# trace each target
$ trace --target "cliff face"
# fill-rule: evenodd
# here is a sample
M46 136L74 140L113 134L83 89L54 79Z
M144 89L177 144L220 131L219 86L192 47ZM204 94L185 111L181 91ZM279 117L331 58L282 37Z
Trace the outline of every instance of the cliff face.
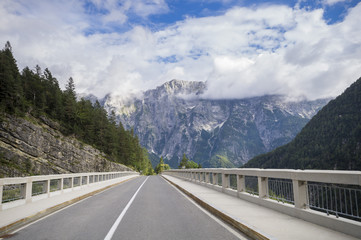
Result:
M32 175L39 175L69 173L84 172L126 171L131 169L123 165L109 161L105 157L105 155L96 149L75 139L74 137L66 137L60 133L59 128L57 124L44 118L40 120L31 118L27 120L7 115L2 117L0 125L0 177L10 177Z

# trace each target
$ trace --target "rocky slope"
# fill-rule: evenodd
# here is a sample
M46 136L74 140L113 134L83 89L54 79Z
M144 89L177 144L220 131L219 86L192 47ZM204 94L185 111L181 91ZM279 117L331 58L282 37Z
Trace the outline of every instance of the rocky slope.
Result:
M108 161L104 154L90 146L82 143L72 137L64 137L57 129L60 127L55 123L47 119L43 118L39 120L31 118L23 119L6 115L1 117L0 130L0 177L10 177L32 175L40 175L66 173L85 172L121 171L132 170L123 165Z
M206 88L206 84L202 82L193 82L177 80L172 80L155 89L144 92L142 96L136 96L126 99L109 95L103 100L105 107L108 111L114 110L122 124L127 128L134 127L134 132L138 135L140 142L154 157L154 163L158 162L161 155L165 158L165 162L176 168L184 152L191 159L205 167L229 167L240 166L256 155L267 152L292 140L313 115L326 104L328 100L305 101L291 102L280 96L267 96L245 99L221 100L203 99L202 94Z

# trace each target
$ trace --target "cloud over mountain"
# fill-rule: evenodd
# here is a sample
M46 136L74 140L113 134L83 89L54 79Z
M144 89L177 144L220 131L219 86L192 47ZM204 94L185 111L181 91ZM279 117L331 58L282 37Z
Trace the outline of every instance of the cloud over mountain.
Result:
M96 1L28 1L23 0L9 1L0 1L0 43L8 40L12 43L15 55L21 68L27 65L34 68L37 63L44 68L48 67L63 85L71 75L74 79L79 92L93 93L100 97L110 92L123 95L140 90L150 89L172 78L191 80L207 81L208 89L204 96L211 98L240 98L270 94L287 94L293 96L305 96L312 99L339 95L354 79L361 75L361 3L349 9L343 20L329 25L324 18L324 9L320 8L308 9L297 4L293 7L273 4L248 6L236 5L220 13L203 17L199 16L190 16L173 23L160 25L148 23L152 16L159 16L172 10L170 4L163 0L143 1ZM339 1L324 1L324 5L342 4Z

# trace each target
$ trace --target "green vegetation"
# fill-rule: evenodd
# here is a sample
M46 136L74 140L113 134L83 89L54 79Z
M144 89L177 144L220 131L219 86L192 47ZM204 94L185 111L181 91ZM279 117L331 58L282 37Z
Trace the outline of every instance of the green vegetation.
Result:
M19 188L24 188L24 185L18 185L12 184L14 185L7 185L5 189L3 191L2 203L10 202L11 201L24 198L24 197L21 192L21 189Z
M126 131L123 127L121 123L116 123L116 119L114 111L108 115L105 109L97 101L94 105L90 101L83 99L77 100L74 80L70 77L63 92L60 88L57 79L53 77L48 68L43 71L37 65L34 71L27 67L20 73L12 53L11 44L7 42L4 49L0 51L0 115L5 113L22 117L29 115L36 118L44 116L58 122L62 133L66 135L72 135L81 141L91 145L104 152L109 160L129 166L137 170L147 174L153 171L146 150L140 146L138 137L134 135L134 130ZM32 167L27 165L26 168L29 169Z
M161 157L158 165L156 166L155 171L158 174L162 173L165 170L169 170L170 168L171 167L167 164L164 164L163 157Z
M302 130L293 141L288 144L276 149L270 153L261 155L254 158L247 163L244 167L275 168L312 169L328 169L351 170L361 170L361 78L354 83L341 95L327 104Z
M225 168L233 168L234 166L234 164L227 158L228 157L220 154L216 154L218 155L213 156L210 161L210 166L216 168L216 167Z
M178 168L180 169L185 168L202 168L201 164L197 164L196 162L189 160L186 156L186 154L183 154L183 156Z

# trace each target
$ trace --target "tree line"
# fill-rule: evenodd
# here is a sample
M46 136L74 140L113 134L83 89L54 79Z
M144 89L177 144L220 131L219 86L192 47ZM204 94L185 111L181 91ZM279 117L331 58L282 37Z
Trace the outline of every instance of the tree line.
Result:
M201 164L197 164L196 162L189 160L185 153L184 153L181 161L178 167L180 169L189 169L202 168ZM159 162L157 166L155 168L155 173L158 174L162 173L164 171L171 169L169 165L164 163L163 157L161 157Z
M86 99L77 100L76 92L74 80L70 77L65 87L65 90L61 90L58 81L52 74L47 67L43 72L38 65L33 71L27 66L20 72L12 52L11 44L7 42L4 49L0 50L0 113L5 113L22 117L29 115L37 118L45 116L58 122L60 126L60 130L65 136L73 135L78 139L102 151L107 155L109 160L129 166L146 174L153 174L153 170L146 149L142 148L137 137L132 130L125 130L121 123L116 123L116 117L114 112L108 113L97 100L94 104Z

